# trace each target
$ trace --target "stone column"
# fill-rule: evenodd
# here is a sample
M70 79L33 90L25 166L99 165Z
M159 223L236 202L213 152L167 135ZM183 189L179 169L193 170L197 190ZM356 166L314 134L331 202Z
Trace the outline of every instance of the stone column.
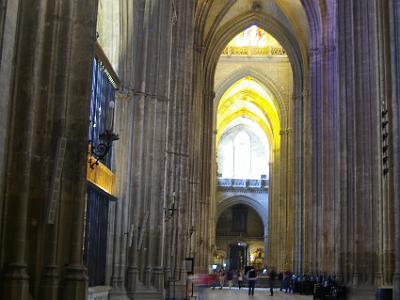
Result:
M281 257L281 246L280 242L282 233L281 230L282 219L281 214L282 211L280 206L282 201L281 194L281 174L283 173L281 169L281 165L280 152L281 148L274 148L273 151L273 169L271 173L272 181L271 195L270 204L269 220L270 244L270 261L269 259L270 266L275 267L275 270L280 267Z
M400 78L400 0L389 0L390 22L391 33L390 38L391 42L392 76L392 96L390 106L391 106L392 122L391 132L393 136L393 172L392 170L393 176L394 196L395 220L395 269L393 279L394 292L393 293L393 299L400 299L400 183L400 138L399 134L400 122L400 86L399 82Z
M21 48L15 55L15 74L12 79L11 86L14 86L11 96L12 115L10 119L9 148L10 153L8 159L5 183L5 201L7 212L5 219L5 237L2 242L8 247L4 248L4 272L2 294L4 299L30 299L28 268L26 260L27 221L29 206L29 194L33 140L34 133L35 109L39 100L37 91L33 91L30 86L39 86L40 79L38 75L40 62L35 63L35 58L41 59L40 50L35 51L32 43L27 42L28 37L40 43L38 47L42 46L42 37L37 33L43 30L44 12L39 13L39 7L32 7L26 2L20 4L18 11L20 21L17 29L16 42ZM32 18L30 9L37 13L37 23ZM25 51L21 51L23 46Z
M95 23L97 7L96 1L89 1L83 7L77 3L67 3L60 1L35 3L27 1L20 4L18 37L18 52L15 58L15 73L13 85L13 115L10 121L10 150L6 199L7 204L6 235L4 259L8 265L4 277L3 295L5 299L28 299L39 294L46 299L61 294L69 299L81 299L87 296L87 278L82 264L83 210L86 188L87 132L92 58L94 53L95 35ZM43 174L49 174L49 165L59 163L64 165L60 180L60 195L56 194L53 200L47 196L52 192L49 180ZM55 222L59 222L60 228L53 225L47 226L42 214L50 199L60 206L55 211ZM38 278L29 286L26 260L31 258L35 252L34 263L30 265L30 271L39 276L43 275L42 281ZM55 154L57 139L66 137L66 157L59 157ZM58 291L60 284L56 265L58 256L65 265L63 277L62 291ZM28 230L39 238L29 243ZM44 290L38 291L38 283L44 281L48 275L47 284L41 286ZM53 25L57 30L46 30L48 25ZM34 201L38 206L33 208L30 204ZM42 191L42 197L38 198L38 191ZM38 171L38 161L43 163ZM37 178L43 178L39 185ZM36 251L45 248L49 251ZM55 234L60 229L63 233ZM33 292L30 296L28 288Z
M280 141L279 163L280 167L279 172L279 188L277 202L278 210L278 217L276 221L279 225L278 234L278 262L275 271L278 272L282 272L284 271L287 253L287 226L288 222L287 199L287 186L288 176L291 175L287 173L288 161L288 150L287 131L285 127L282 127L280 134ZM282 125L286 127L286 124ZM275 184L277 183L275 180Z
M267 221L267 225L265 229L264 235L268 236L267 237L267 244L265 250L264 256L265 258L265 262L264 262L267 266L271 265L272 255L271 256L272 250L272 246L271 242L272 238L271 225L272 225L270 221L271 219L272 209L273 193L272 195L273 187L273 176L274 164L271 160L271 162L269 162L269 177L268 196Z
M68 237L61 246L67 247L67 253L64 270L63 283L61 287L62 299L84 299L87 295L87 280L86 271L82 261L84 220L86 189L87 133L89 125L89 108L91 73L91 69L94 50L97 9L97 1L93 0L85 3L75 2L67 4L61 1L65 7L64 16L72 14L72 19L65 18L69 25L69 30L68 34L70 43L67 48L69 60L67 71L70 75L65 78L66 97L65 132L68 141L64 163L62 183L62 192L61 199L64 210L62 225L67 229ZM73 211L74 218L68 219L68 215ZM65 48L60 47L60 52L64 53Z
M293 126L294 130L293 137L294 150L293 159L293 179L294 183L293 192L293 207L294 211L293 222L294 245L293 246L293 267L292 272L301 273L304 267L304 228L305 225L304 220L304 190L303 183L305 175L302 164L304 151L301 142L303 133L302 128L304 127L302 117L303 119L304 103L303 98L308 97L300 93L294 93L292 97L294 111L298 112L292 115L297 116L293 121Z
M341 173L341 193L340 197L341 201L341 208L340 213L343 217L341 224L341 228L343 233L341 239L340 261L342 266L341 270L344 282L351 282L353 273L352 254L351 246L348 240L352 240L353 229L352 218L349 217L354 207L354 195L352 191L354 190L354 167L350 164L354 159L354 144L355 138L354 119L353 117L355 104L354 103L354 63L352 50L354 49L352 18L352 1L338 1L338 24L339 78L339 88L340 110L342 118L340 133Z
M305 201L310 201L308 213L306 217L309 222L309 240L309 250L308 257L310 265L309 271L316 272L321 268L320 264L322 260L322 247L321 230L324 225L322 221L322 173L322 145L323 135L322 131L323 117L322 103L323 97L323 85L322 54L321 45L316 44L312 46L319 48L309 49L310 76L310 103L309 112L311 120L310 128L311 140L311 151L312 155L311 166L311 198Z
M145 10L146 0L137 0L135 1L126 1L122 2L121 7L122 11L126 10L126 14L122 14L121 26L123 33L121 41L121 49L127 49L125 55L120 58L121 62L121 78L123 86L132 94L133 108L132 132L130 139L134 141L129 159L131 163L129 166L132 170L128 179L130 188L129 227L133 234L131 246L128 250L127 291L129 294L133 294L137 288L139 272L139 268L138 263L139 259L137 250L141 223L141 217L143 191L142 178L144 129L143 130L144 110L144 95L142 91L144 84L144 69L143 65L146 61L146 57L145 53L147 45L144 28Z
M16 53L15 48L17 40L17 17L19 9L19 1L7 0L4 5L5 6L0 17L2 35L0 37L0 47L1 51L0 62L0 96L2 100L0 103L0 145L4 145L0 149L0 195L4 195L5 193L5 180L7 172L7 166L8 148L10 128L9 127L11 117L12 99L12 85L14 74L14 64ZM3 224L4 226L3 213L4 204L5 198L1 196L0 199L0 241L4 246L4 235ZM4 247L0 247L0 267L2 270L3 262Z
M129 167L132 163L132 158L131 153L133 141L130 137L132 136L133 110L132 94L121 90L116 93L115 106L115 115L114 130L120 137L119 141L114 144L114 151L115 165L113 169L115 170L115 194L118 198L117 202L110 203L111 208L109 215L109 221L112 225L108 235L111 241L109 245L111 249L108 249L108 261L110 261L112 271L111 278L111 283L112 289L110 299L127 299L125 287L125 276L127 268L127 255L126 251L127 247L131 242L131 229L128 222L129 220L130 190L129 179L132 171Z

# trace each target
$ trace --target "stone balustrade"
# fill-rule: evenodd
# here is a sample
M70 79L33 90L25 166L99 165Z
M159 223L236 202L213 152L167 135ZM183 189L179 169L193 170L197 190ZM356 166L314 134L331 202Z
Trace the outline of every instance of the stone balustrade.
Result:
M269 188L269 180L265 179L243 179L225 178L221 178L219 179L218 180L217 185L219 189L241 188L257 189L264 190L265 190Z

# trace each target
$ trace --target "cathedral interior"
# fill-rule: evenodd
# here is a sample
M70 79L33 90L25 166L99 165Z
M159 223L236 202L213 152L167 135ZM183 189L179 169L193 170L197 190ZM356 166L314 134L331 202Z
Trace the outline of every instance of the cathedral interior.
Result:
M4 0L0 2L0 300L187 299L191 274L209 273L218 268L239 269L250 264L260 270L272 268L277 272L334 276L348 291L349 299L375 299L377 289L388 289L395 300L400 298L400 0Z

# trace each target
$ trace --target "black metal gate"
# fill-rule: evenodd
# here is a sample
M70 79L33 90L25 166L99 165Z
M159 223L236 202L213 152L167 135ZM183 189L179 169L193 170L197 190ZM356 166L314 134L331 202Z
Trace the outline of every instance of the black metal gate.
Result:
M89 281L89 286L105 285L106 262L107 244L108 219L109 201L108 197L107 197L93 187L88 187L87 196L87 207L86 218L84 262L88 269Z
M89 280L89 286L105 285L106 273L107 240L108 230L108 224L109 202L112 197L94 185L89 185L87 192L87 201L85 227L85 234L84 263L88 270ZM109 103L115 98L115 88L111 82L109 74L100 60L96 58L93 63L92 84L92 89L90 105L90 116L89 137L90 149L92 149L101 142L98 137L107 129L107 120L112 116L108 116L109 112ZM111 163L111 151L100 161L110 169ZM95 164L88 167L95 168L99 167Z

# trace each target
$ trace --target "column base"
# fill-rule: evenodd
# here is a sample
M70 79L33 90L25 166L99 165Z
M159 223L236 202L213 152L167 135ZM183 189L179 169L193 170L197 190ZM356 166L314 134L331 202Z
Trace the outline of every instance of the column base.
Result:
M186 281L185 281L179 280L181 281L174 282L170 282L169 286L167 288L166 294L166 298L167 300L178 299L186 299L186 292L187 290Z
M144 282L146 286L146 288L150 288L151 286L151 280L152 272L152 268L151 266L147 266L145 270L145 278Z
M120 277L115 278L115 276L112 280L112 289L110 292L110 299L115 300L129 300L124 284L124 279Z
M27 272L27 264L12 263L7 266L5 274L3 280L3 288L2 299L25 300L33 299L32 298L29 291L29 276Z
M375 272L374 281L374 285L377 286L382 286L384 284L384 280L383 273L379 272L377 272L376 274Z
M135 265L134 267L130 267L128 268L127 277L127 290L128 294L132 293L136 290L137 286L139 270L138 269Z
M162 291L163 291L164 287L164 275L163 268L161 267L155 267L154 270L154 285L157 290Z
M59 269L57 265L47 265L49 266L45 266L39 288L39 298L42 299L56 299L58 298L59 286Z
M63 283L61 287L61 291L62 299L69 300L78 300L87 299L88 295L88 277L86 272L86 268L84 266L80 265L75 266L71 265L72 266L66 266L64 270L64 278Z

